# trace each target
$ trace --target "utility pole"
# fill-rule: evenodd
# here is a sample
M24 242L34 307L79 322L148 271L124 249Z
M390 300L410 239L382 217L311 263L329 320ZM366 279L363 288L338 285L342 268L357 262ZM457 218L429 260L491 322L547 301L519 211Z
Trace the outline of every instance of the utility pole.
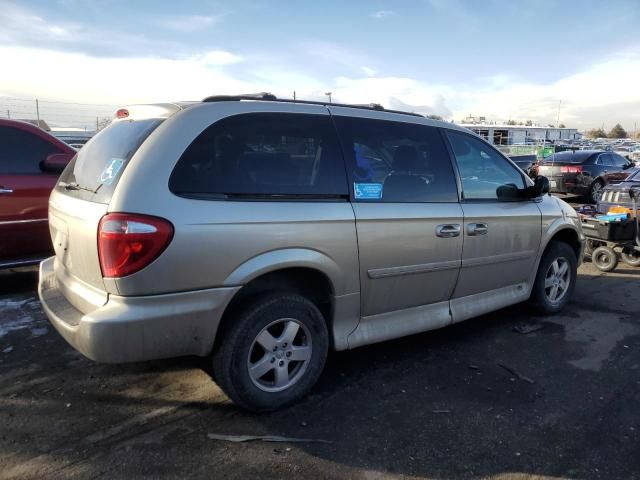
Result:
M35 99L36 105L36 110L38 126L40 126L40 121L39 106L39 102L37 98Z
M99 120L97 116L96 119L96 130L94 131L98 132L99 124Z
M296 101L296 92L294 89L293 94L293 100Z
M559 100L558 111L557 118L557 122L556 126L559 127L560 121L560 116L561 100Z
M9 108L7 111L7 118L10 119L11 119L11 116Z
M328 91L330 92L325 92L325 94L328 98L329 102L330 105L332 102L332 96L331 98L332 92Z

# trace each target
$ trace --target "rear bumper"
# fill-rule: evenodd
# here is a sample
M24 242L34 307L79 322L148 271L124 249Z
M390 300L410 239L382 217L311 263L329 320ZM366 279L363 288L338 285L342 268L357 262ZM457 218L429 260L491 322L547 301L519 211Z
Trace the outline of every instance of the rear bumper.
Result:
M240 287L220 288L170 294L136 297L109 295L105 304L88 313L81 312L64 297L54 270L54 257L41 262L38 292L44 310L51 323L69 344L91 360L107 363L119 363L140 361L188 355L206 356L211 351L219 323L226 306Z
M42 256L43 257L31 257L18 259L14 259L0 260L0 270L13 268L26 267L37 265L46 257Z
M581 195L585 195L589 192L589 187L575 181L568 181L561 177L554 177L549 179L550 181L550 193L563 193Z

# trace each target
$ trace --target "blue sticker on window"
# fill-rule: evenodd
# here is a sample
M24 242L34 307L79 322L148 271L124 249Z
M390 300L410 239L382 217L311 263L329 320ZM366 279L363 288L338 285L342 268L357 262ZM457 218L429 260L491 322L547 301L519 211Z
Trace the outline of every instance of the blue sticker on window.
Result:
M113 181L124 164L124 160L117 158L113 158L109 164L105 168L102 172L100 178L101 182L106 185L110 185Z
M383 185L380 183L354 183L354 193L355 199L362 200L382 200Z

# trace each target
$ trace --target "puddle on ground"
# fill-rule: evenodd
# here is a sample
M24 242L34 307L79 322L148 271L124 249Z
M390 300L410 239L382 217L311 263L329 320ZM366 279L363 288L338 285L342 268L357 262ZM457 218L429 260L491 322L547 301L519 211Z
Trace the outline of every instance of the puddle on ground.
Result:
M26 299L20 300L0 298L0 339L6 336L11 332L26 329L30 329L33 337L41 336L48 333L48 329L41 325L42 312L38 301L34 296Z
M546 321L563 326L565 331L565 339L569 342L579 343L583 354L581 358L571 360L567 363L584 370L599 371L612 352L621 341L627 337L640 333L640 326L635 324L632 317L613 313L603 313L583 310L579 310L579 315L565 315L545 318Z
M0 323L0 338L4 337L10 332L24 329L33 327L35 320L30 316L26 316L15 319L13 319Z

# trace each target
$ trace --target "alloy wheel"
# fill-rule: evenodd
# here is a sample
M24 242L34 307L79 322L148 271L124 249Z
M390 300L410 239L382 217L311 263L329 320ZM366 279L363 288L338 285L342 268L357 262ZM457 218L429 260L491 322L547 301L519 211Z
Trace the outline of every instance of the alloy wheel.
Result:
M305 372L311 359L312 351L312 339L309 329L299 321L291 318L282 318L272 322L261 330L255 338L249 351L248 362L248 373L253 383L260 389L267 392L277 392L285 390L298 382Z
M569 288L571 280L571 276L570 265L567 259L563 257L558 257L550 265L546 273L544 287L546 298L553 304L560 302L567 292Z
M602 191L604 187L602 183L599 181L597 181L592 185L591 190L591 199L593 203L597 203L599 201L602 194Z

